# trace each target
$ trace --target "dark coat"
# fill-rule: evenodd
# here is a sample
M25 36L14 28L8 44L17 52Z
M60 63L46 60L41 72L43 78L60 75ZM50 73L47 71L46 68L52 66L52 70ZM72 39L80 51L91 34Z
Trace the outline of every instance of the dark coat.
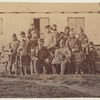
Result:
M32 48L33 50L38 44L38 38L34 38L36 39L32 39L28 41L27 46L27 53L30 53Z
M50 54L47 48L43 47L40 51L38 45L36 48L35 46L32 56L34 56L39 59L40 64L41 63L44 63L46 61L44 60L50 57Z

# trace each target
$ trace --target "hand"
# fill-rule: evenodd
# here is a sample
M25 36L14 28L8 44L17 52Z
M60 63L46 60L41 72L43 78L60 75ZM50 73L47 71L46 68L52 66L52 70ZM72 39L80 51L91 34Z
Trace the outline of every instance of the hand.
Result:
M49 59L45 59L45 61L48 65L49 62Z
M48 46L47 49L50 49Z
M76 49L72 49L72 52L76 51L74 50Z
M39 59L35 57L35 60L39 60Z

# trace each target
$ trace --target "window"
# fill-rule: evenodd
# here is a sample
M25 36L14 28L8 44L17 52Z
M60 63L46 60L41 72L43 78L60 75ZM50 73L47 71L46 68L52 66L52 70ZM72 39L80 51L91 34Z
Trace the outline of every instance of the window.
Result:
M49 18L47 17L44 17L40 18L34 18L34 24L36 29L39 29L37 30L41 33L39 34L44 34L45 32L45 26L49 24Z
M3 20L4 19L0 18L0 35L3 34L2 26L3 22Z
M67 21L68 23L68 27L69 25L71 29L72 27L76 33L79 31L80 27L85 31L85 18L83 17L68 17Z

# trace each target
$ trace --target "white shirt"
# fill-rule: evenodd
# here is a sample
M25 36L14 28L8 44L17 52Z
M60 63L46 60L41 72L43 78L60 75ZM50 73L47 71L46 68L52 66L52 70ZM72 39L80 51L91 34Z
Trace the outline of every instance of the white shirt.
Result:
M50 33L46 33L44 34L40 37L44 39L44 46L48 48L49 47L50 48L55 47L56 43L56 38L54 34Z

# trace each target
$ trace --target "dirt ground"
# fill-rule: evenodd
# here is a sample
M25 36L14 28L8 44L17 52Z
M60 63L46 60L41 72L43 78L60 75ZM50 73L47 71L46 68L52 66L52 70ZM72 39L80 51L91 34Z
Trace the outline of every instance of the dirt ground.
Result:
M64 76L56 75L32 75L34 76L29 75L25 76L15 75L8 75L4 73L1 73L0 76L0 97L3 98L56 98L54 97L58 98L73 97L100 97L100 75L82 75L84 76L78 75L62 75Z

